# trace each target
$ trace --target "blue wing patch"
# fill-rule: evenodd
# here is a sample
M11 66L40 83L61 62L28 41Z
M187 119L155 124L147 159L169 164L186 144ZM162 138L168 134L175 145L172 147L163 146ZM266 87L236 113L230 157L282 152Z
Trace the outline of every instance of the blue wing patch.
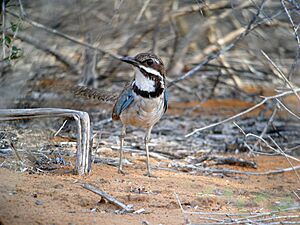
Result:
M133 94L131 89L130 89L122 92L114 106L112 113L112 119L115 120L119 120L121 113L133 102L134 98Z
M167 89L165 89L164 94L164 112L166 112L168 108L168 93Z

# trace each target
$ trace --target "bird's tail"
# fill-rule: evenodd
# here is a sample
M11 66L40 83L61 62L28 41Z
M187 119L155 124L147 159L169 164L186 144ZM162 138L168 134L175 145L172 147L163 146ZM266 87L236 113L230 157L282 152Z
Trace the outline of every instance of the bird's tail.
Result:
M115 102L119 95L115 93L115 92L102 89L91 88L89 87L71 84L66 84L65 82L53 80L42 80L44 81L40 81L39 85L38 85L41 92L44 90L45 91L53 91L57 93L68 94L70 94L77 97L82 97L86 99L93 99L102 102L112 103Z
M74 86L71 88L76 97L77 96L82 97L89 99L94 99L103 102L115 102L118 96L115 92L104 90L86 87L84 86Z

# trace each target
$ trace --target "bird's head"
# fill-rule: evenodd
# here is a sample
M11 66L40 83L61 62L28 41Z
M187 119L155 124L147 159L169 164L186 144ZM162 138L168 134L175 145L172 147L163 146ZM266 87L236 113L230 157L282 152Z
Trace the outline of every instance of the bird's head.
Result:
M134 84L139 90L150 93L151 92L155 92L157 93L152 95L157 95L164 90L165 86L165 69L164 65L162 61L159 57L154 54L150 53L141 53L132 58L127 56L122 58L122 62L123 61L132 65L133 65L135 72L135 77Z

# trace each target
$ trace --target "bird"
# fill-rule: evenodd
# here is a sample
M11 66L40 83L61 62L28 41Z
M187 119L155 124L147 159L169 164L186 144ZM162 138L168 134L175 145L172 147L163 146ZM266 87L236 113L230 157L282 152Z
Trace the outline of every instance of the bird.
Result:
M166 85L166 73L163 61L156 55L152 53L141 53L133 57L126 56L121 59L122 61L132 65L135 73L133 79L123 90L116 101L112 111L112 117L113 121L121 120L122 126L120 136L119 162L118 171L119 173L123 173L122 163L123 159L123 145L127 126L131 126L140 127L145 129L144 142L146 154L146 163L147 171L145 175L151 176L151 171L149 159L149 144L152 128L161 118L167 110L168 106L168 93Z
M134 78L126 85L118 96L107 91L100 91L94 88L82 87L76 89L75 94L89 98L97 99L100 101L115 101L112 111L112 121L121 121L122 125L120 136L119 159L118 172L124 174L123 167L123 151L124 139L126 135L126 127L131 126L142 128L145 130L144 143L146 154L146 163L147 171L145 175L152 176L149 159L149 144L152 128L162 117L168 109L168 93L166 83L166 72L164 64L160 57L152 53L139 53L134 57L126 56L119 58L126 63L132 65L134 72Z

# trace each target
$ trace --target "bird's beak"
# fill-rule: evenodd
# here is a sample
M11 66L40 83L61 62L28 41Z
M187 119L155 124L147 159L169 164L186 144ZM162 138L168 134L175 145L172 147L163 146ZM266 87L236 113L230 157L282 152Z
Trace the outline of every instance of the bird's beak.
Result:
M122 61L132 65L138 67L140 63L133 58L133 57L126 56L120 59L122 60Z

